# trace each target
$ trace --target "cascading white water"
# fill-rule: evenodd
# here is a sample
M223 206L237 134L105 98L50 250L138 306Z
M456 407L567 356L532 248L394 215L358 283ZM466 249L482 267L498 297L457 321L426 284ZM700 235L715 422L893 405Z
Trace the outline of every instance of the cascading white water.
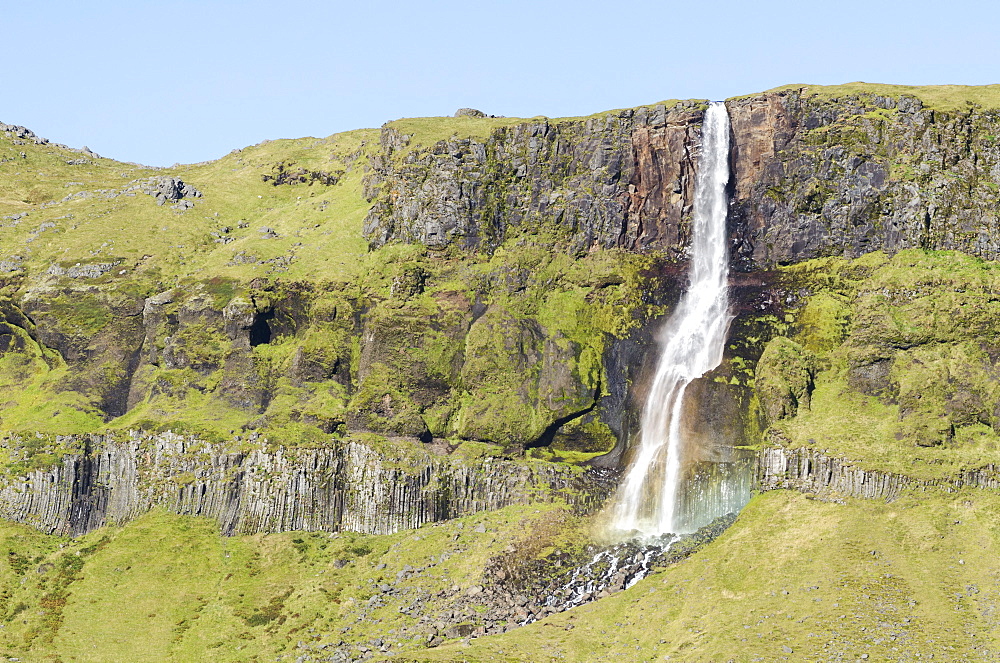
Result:
M618 492L612 511L614 528L649 535L691 532L720 515L739 509L748 497L749 487L741 477L746 474L725 469L698 473L683 419L686 389L693 381L721 364L730 317L727 289L728 257L726 234L727 199L726 188L729 178L729 119L724 103L712 102L705 113L702 131L702 149L695 182L695 199L693 209L693 234L689 272L691 285L660 332L661 353L642 416L639 442ZM683 493L685 487L705 493L688 498Z

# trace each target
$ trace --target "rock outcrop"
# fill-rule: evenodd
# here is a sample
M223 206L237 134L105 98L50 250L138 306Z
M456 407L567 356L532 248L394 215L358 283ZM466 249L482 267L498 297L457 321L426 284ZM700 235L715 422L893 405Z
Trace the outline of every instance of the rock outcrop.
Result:
M467 460L458 455L435 455L402 440L383 451L355 440L323 449L267 449L258 444L248 451L234 451L177 434L132 432L126 435L59 438L60 446L76 448L48 466L34 469L0 487L0 516L51 533L79 536L106 524L121 525L157 506L177 514L206 516L218 521L225 535L292 531L348 531L381 534L509 505L562 499L583 513L599 507L612 485L612 474L540 462L519 462L490 458Z
M580 260L570 275L568 258L529 246L475 270L429 258L419 250L398 255L382 251L372 272L351 282L332 283L211 280L185 288L119 290L106 285L121 269L110 262L52 266L41 283L19 297L0 301L11 313L8 327L24 341L0 351L21 368L10 384L50 374L61 361L51 383L61 393L79 394L68 407L52 406L52 412L85 412L95 426L127 414L142 428L212 432L224 437L255 428L294 447L304 435L315 441L351 430L430 439L455 437L503 445L511 454L560 439L579 452L608 451L623 433L621 408L636 362L607 361L604 349L646 324L677 295L669 276L652 271L657 262L633 254ZM9 430L36 430L7 411L0 414Z
M917 98L869 95L823 98L806 88L729 101L734 135L734 167L735 181L732 219L736 259L746 268L831 255L854 257L879 249L891 253L906 248L956 249L991 260L1000 256L1000 234L997 230L997 189L1000 184L1000 147L994 139L1000 125L1000 113L969 105L965 110L944 112L925 108Z

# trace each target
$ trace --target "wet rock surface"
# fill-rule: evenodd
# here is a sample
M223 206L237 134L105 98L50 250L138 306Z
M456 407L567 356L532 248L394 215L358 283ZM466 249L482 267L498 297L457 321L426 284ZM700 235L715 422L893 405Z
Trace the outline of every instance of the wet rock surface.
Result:
M693 533L682 535L667 534L650 539L636 539L609 545L589 545L575 552L557 551L540 559L519 560L515 550L509 550L495 558L485 570L481 600L488 599L492 608L480 616L486 621L479 631L480 635L501 632L513 625L520 626L627 589L656 570L683 559L717 537L735 521L736 514L728 514ZM476 603L477 591L468 602Z

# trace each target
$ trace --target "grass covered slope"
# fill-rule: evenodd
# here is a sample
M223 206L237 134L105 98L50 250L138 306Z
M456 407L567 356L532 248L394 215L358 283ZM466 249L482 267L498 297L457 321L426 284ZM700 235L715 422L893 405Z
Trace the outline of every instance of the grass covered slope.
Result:
M20 139L0 132L0 217L27 216L3 221L0 259L18 268L8 272L39 278L53 265L63 266L114 261L115 269L97 284L129 283L132 288L164 288L197 279L224 277L248 279L276 272L297 276L350 276L357 267L357 257L366 251L358 230L367 208L361 185L367 145L377 141L378 130L358 130L325 138L272 141L236 151L214 162L155 170L96 157L80 158L82 154L51 144L16 144ZM178 177L201 192L191 209L174 209L172 204L158 205L154 197L130 189L155 177Z
M728 532L687 559L657 572L628 590L503 634L460 642L462 631L447 632L454 601L473 601L490 558L526 548L540 556L581 539L581 524L554 504L512 508L388 536L312 533L220 538L216 527L204 519L152 513L120 529L106 528L74 541L42 535L18 526L4 525L0 539L0 654L33 661L294 660L305 654L319 661L335 655L406 661L503 661L716 660L761 661L787 660L912 660L934 654L936 660L990 660L998 650L996 614L1000 593L998 495L968 489L954 494L935 491L906 494L891 504L861 501L821 502L796 493L776 491L755 497ZM443 646L427 649L427 642L435 631L446 637Z
M876 251L856 260L820 259L783 268L783 275L799 295L788 337L773 340L769 347L786 346L798 349L780 354L766 351L757 367L757 391L763 409L773 425L770 435L785 446L816 448L868 468L931 479L952 476L962 470L996 463L1000 446L1000 390L995 361L1000 354L1000 265L954 252L907 250L890 257Z
M1000 599L1000 571L996 563L1000 534L995 518L1000 496L972 490L953 494L935 492L907 494L892 504L849 500L846 504L816 501L799 494L778 490L754 498L727 532L691 558L650 576L627 591L501 635L389 660L469 662L502 661L707 661L852 660L901 661L934 656L934 660L992 660L1000 649L996 613Z
M0 530L0 655L35 661L252 661L295 660L304 653L324 658L339 650L356 658L367 652L424 648L432 624L448 617L448 598L462 597L479 582L482 569L494 554L521 540L534 524L567 517L562 506L539 505L508 509L386 536L293 532L275 535L220 537L216 525L206 519L153 512L120 529L106 528L75 540L46 536L16 525L4 524Z

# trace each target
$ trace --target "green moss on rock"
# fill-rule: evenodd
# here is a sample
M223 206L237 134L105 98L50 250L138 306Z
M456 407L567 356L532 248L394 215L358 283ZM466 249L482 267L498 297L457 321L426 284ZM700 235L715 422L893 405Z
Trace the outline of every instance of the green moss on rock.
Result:
M787 417L794 417L801 407L808 411L814 386L813 382L816 372L816 360L815 355L787 337L778 336L771 340L766 346L756 368L755 388L764 413L768 421L774 422Z

